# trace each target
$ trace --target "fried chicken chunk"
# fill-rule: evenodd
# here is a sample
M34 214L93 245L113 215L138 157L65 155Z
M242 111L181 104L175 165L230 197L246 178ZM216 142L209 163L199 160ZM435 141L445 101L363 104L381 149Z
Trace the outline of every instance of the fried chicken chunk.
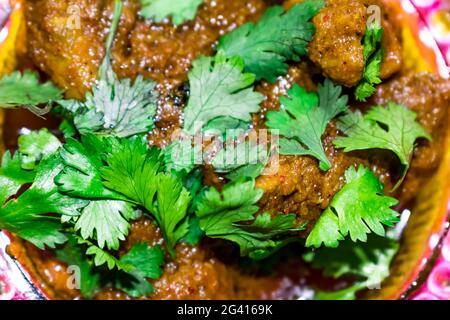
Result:
M324 8L314 17L313 22L316 27L316 33L309 45L309 57L315 64L321 68L323 74L340 84L349 87L355 86L362 78L364 69L363 42L370 11L367 9L372 5L376 5L381 11L381 21L384 31L382 41L385 52L380 78L385 79L401 69L401 47L391 23L384 14L385 4L380 1L371 0L327 0ZM289 7L304 0L288 0L284 6Z
M445 131L448 125L449 119L449 114L448 107L450 104L450 81L442 79L437 75L425 72L423 73L413 73L402 76L380 85L376 93L369 102L369 105L384 105L391 101L404 105L417 113L417 121L432 135L432 141L423 140L425 139L420 140L414 151L411 167L408 172L407 176L396 196L404 203L410 201L418 192L422 186L424 181L432 175L439 165L442 154L441 149L445 142Z
M157 300L190 299L254 299L281 298L281 293L285 296L299 289L299 285L295 283L294 278L299 276L303 269L300 261L288 261L291 268L278 267L270 274L255 274L245 273L235 262L225 263L214 253L213 247L218 246L222 251L231 249L228 244L221 243L217 244L204 242L196 246L184 244L179 244L176 249L176 260L166 257L168 262L164 268L164 272L161 278L153 282L155 291L149 298ZM143 218L133 223L130 233L123 247L124 253L138 242L146 241L153 246L158 244L164 246L164 240L158 227L151 220ZM110 288L97 294L96 299L130 299L123 291Z
M279 168L275 175L260 176L256 182L256 186L264 190L264 195L260 203L261 211L288 213L296 213L300 222L308 222L308 229L306 235L323 210L327 208L335 193L339 191L345 183L344 174L348 166L361 164L369 166L384 184L387 191L391 189L399 177L398 166L398 159L389 151L373 150L346 153L339 149L334 148L332 141L338 133L335 123L331 121L323 138L326 154L333 166L327 173L320 170L316 159L306 156L280 156L278 162ZM421 73L404 75L380 85L376 94L362 109L375 105L385 105L391 101L404 105L417 113L417 120L432 136L431 142L421 138L414 152L411 167L405 180L395 195L403 203L410 201L418 192L421 185L436 169L442 159L440 149L444 145L445 129L448 123L449 112L447 107L450 102L450 82L430 73ZM266 110L276 110L279 106L277 95L285 94L286 82L293 81L305 84L305 79L294 77L291 70L291 76L274 85L266 85L262 92L269 98L262 104Z
M104 9L108 1L86 0L82 1L82 6L78 0L61 1L57 0L36 0L27 2L25 9L27 29L28 53L36 66L47 74L59 86L66 90L67 97L83 98L86 91L93 84L97 77L99 64L104 54L104 45L103 36L105 32L103 25L109 14ZM73 20L69 19L73 14Z
M264 190L264 194L259 204L262 213L266 211L274 214L281 213L287 214L296 212L299 222L307 222L307 230L301 234L305 237L314 225L315 221L319 218L323 210L327 208L332 198L342 187L345 183L344 173L349 166L361 164L371 167L387 186L391 185L390 173L390 163L394 158L387 154L376 155L370 152L346 153L334 147L332 141L339 133L333 120L328 126L323 138L326 154L332 164L332 168L325 172L319 168L317 159L309 156L285 156L273 157L269 167L278 168L273 175L263 175L257 178L256 186ZM257 90L263 93L267 98L262 104L263 112L280 109L280 96L286 95L289 88L296 83L304 87L309 91L315 91L316 88L310 76L311 72L304 64L301 68L291 67L287 76L282 78L275 84L263 83L257 86ZM254 125L258 127L264 127L265 118L263 116L256 119Z
M124 1L124 9L113 52L116 72L122 77L135 77L138 73L157 80L163 97L159 104L157 128L149 135L150 143L163 146L170 142L170 134L178 125L183 102L176 104L170 96L176 95L179 101L184 101L183 91L178 89L185 82L192 60L202 54L211 54L215 43L222 34L248 21L256 20L269 5L269 1L251 0L244 7L240 0L224 1L205 1L194 20L178 28L170 24L157 24L137 18L138 1ZM53 21L60 21L72 6L79 4L78 0L57 1L51 0L34 0L27 5L30 54L37 65L62 87L68 89L68 96L80 96L90 87L96 77L98 66L104 54L103 44L112 12L112 0L99 1L87 0L81 8L81 23L84 27L78 30L59 29ZM371 167L389 188L396 177L391 167L397 160L388 152L370 152L346 153L333 147L332 140L338 133L335 124L331 122L323 140L327 154L334 167L324 173L317 167L317 160L306 156L290 157L280 156L277 174L258 178L256 184L266 192L260 203L261 210L275 213L296 213L301 221L314 222L329 204L333 196L344 184L344 172L351 165L363 164ZM309 55L312 61L321 67L322 72L336 81L348 86L356 84L360 79L364 65L361 40L365 32L368 5L375 4L385 7L384 0L327 0L326 5L314 19L318 31L310 45ZM262 104L262 113L255 116L255 127L264 127L264 112L279 109L279 99L295 82L311 90L316 90L311 77L314 69L307 63L290 66L288 75L281 77L276 84L262 82L255 88L267 97ZM383 42L387 50L381 74L387 77L396 72L400 65L400 45L392 28L393 20L387 15L382 15L382 22L385 30ZM416 97L414 101L405 101L406 106L416 109L419 99L430 99L438 94L423 96L420 90L414 88ZM214 173L206 173L206 183L211 184L219 181ZM289 0L284 3L287 9L301 0ZM415 87L420 80L429 83L428 76L422 75L414 83ZM405 80L399 80L409 89L412 83ZM419 120L430 116L425 113L419 112ZM403 102L396 93L389 98ZM440 120L436 120L432 126L439 126ZM439 104L444 105L446 99L440 99ZM440 119L445 116L437 113Z
M248 0L243 6L240 0L219 1L207 0L200 8L195 20L178 27L167 23L158 24L149 22L138 17L139 1L135 0L123 1L124 5L118 32L113 50L115 71L122 77L136 77L139 73L162 84L165 92L172 90L187 80L187 73L191 66L192 61L201 55L209 55L213 53L213 47L220 36L249 21L257 20L267 7L264 0ZM67 97L82 98L97 78L99 64L104 55L104 45L113 10L113 0L35 0L27 2L25 11L27 23L29 54L36 66L50 76L57 85L67 90Z

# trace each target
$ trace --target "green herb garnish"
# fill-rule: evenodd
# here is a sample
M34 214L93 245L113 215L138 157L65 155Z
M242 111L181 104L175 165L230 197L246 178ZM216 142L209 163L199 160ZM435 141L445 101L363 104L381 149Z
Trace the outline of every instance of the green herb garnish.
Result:
M136 139L132 141L123 140L113 148L112 152L107 154L105 159L107 166L102 168L102 176L105 186L123 195L134 203L142 206L148 210L157 221L162 230L169 251L173 256L175 244L185 236L188 231L187 214L187 209L191 199L189 194L182 185L180 179L162 172L163 167L162 158L158 150L154 148L147 150L146 145L142 140Z
M60 100L62 96L62 91L56 87L53 83L49 82L42 84L39 81L39 77L37 73L27 70L23 74L17 71L3 77L0 81L0 107L7 108L24 107L37 114L42 115L49 112L50 108L40 108L39 105L49 105L53 102Z
M259 111L259 104L263 100L263 96L259 93L254 92L251 86L254 82L255 78L253 74L242 73L244 66L243 60L238 57L226 58L222 53L218 53L214 58L202 57L193 62L193 69L189 72L190 87L191 93L189 101L184 111L184 130L190 134L195 134L212 120L219 117L227 116L247 122L251 122L251 114Z
M141 6L141 11L138 13L142 16L147 19L152 19L160 24L165 18L171 17L174 24L178 25L195 18L197 11L199 7L203 2L203 0L140 0Z
M356 150L377 149L384 149L389 150L395 153L404 167L403 173L401 178L397 183L394 190L401 184L409 168L416 140L420 138L431 140L431 136L420 124L416 122L416 114L412 111L403 106L390 102L386 108L380 106L372 107L364 116L358 111L342 117L339 120L339 129L348 137L338 137L333 142L336 147L341 148L345 148L344 151L348 152Z
M66 242L66 237L62 232L62 226L60 222L60 215L75 216L79 216L79 210L87 205L88 202L80 199L67 197L59 193L57 186L53 180L63 167L58 156L54 155L42 161L36 171L36 176L31 186L17 198L11 199L4 204L0 209L0 229L4 229L13 232L42 249L46 246L54 248L56 244L60 244ZM17 158L10 159L9 153L4 156L2 172L4 175L1 179L8 180L8 184L3 184L0 193L3 197L2 202L5 202L10 196L14 196L22 185L18 184L30 182L31 176L18 169ZM58 216L51 215L50 213L58 214Z
M374 85L381 83L380 74L382 61L384 56L384 50L381 45L383 29L377 22L366 28L366 33L363 40L364 44L364 57L365 65L363 74L363 78L357 86L355 90L355 96L358 101L366 101L366 99L375 93L375 89Z
M383 225L391 227L398 221L398 213L392 209L399 202L394 198L384 196L384 188L382 184L374 174L367 168L360 166L357 171L354 167L350 167L345 173L346 183L344 186L333 198L328 209L322 214L309 235L306 242L306 246L319 248L323 243L326 247L337 247L340 241L349 235L352 241L367 241L367 234L372 232L380 236L385 236L385 230Z
M356 293L366 289L380 289L382 281L389 276L390 272L389 268L392 260L398 251L399 245L397 241L389 238L374 236L370 236L367 243L355 243L348 239L342 242L338 248L328 248L324 247L306 254L305 259L310 262L314 268L323 270L325 275L336 279L344 277L357 279L351 286L337 291L316 291L314 299L319 300L352 300L356 299Z
M255 74L257 80L265 79L271 82L275 82L278 76L285 75L288 69L287 61L299 61L301 56L307 55L307 45L312 38L315 32L315 27L310 20L316 15L325 3L321 0L304 2L296 5L286 12L281 6L275 6L270 8L257 23L247 23L221 38L219 44L219 50L221 50L228 56L240 56L245 61L245 71Z
M342 90L341 86L335 86L330 80L326 80L324 84L319 86L318 94L313 93L309 93L304 89L295 84L292 89L288 91L288 97L282 97L280 100L283 108L279 111L272 111L267 113L267 127L278 132L286 138L280 138L280 154L287 155L309 155L319 159L321 170L327 170L331 168L331 164L325 153L321 138L325 131L329 121L341 113L347 111L347 96L341 96Z
M245 182L241 181L228 184L224 187L221 193L214 188L208 189L197 203L196 215L199 220L199 225L208 237L225 239L237 243L240 248L241 256L249 256L255 259L260 259L264 258L294 239L296 233L304 227L296 225L296 215L278 215L273 217L268 213L263 213L255 218L254 215L259 209L256 204L262 196L263 191L254 187L254 181L250 180Z
M153 81L145 80L140 74L132 83L131 79L119 79L112 68L112 63L111 50L113 41L120 19L122 8L121 1L116 1L114 14L110 32L106 44L106 54L99 71L99 78L91 92L87 93L86 98L84 102L73 100L60 101L60 106L74 114L74 124L81 134L85 134L94 132L101 135L114 135L120 137L127 137L150 131L154 126L153 117L156 112L156 102L158 95L155 89L155 84Z
M42 159L58 150L62 145L58 138L52 134L45 128L38 131L33 131L28 134L20 136L18 140L19 147L18 151L22 154L22 166L24 169L33 170L36 166Z

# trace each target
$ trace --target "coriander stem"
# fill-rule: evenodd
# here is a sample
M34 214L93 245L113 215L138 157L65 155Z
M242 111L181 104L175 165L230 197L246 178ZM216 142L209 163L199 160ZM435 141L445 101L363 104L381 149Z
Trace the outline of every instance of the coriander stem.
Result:
M116 0L115 3L113 17L111 25L111 28L109 32L106 44L106 55L110 55L109 54L111 50L114 39L116 34L120 19L123 5L122 4L121 0Z

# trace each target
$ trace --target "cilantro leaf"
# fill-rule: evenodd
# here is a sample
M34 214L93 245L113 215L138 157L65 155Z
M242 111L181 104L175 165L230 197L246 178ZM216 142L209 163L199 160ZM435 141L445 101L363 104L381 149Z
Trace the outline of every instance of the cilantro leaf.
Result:
M2 205L9 197L15 195L18 191L21 186L27 183L33 182L35 176L35 172L22 169L21 156L16 152L12 157L10 152L6 151L2 158L2 162L0 170L0 201Z
M77 197L89 199L115 199L119 200L124 198L118 193L108 189L103 184L100 169L103 165L101 152L107 152L110 148L106 141L92 134L81 137L81 142L69 137L67 142L60 151L60 155L65 166L59 175L56 176L55 181L58 185L60 191L73 197Z
M188 221L186 218L187 210L191 200L190 195L182 185L181 181L167 174L160 174L158 178L157 209L153 213L159 225L163 231L168 249L171 254L174 255L173 249L178 241L179 241L187 234L189 226Z
M183 241L188 244L195 246L200 242L204 235L204 231L200 228L199 223L199 219L194 216L195 217L190 217L189 222L188 234L187 232L185 236L184 235Z
M79 210L88 204L86 201L74 198L67 197L59 193L57 187L53 181L55 176L59 173L62 168L61 161L56 154L42 161L37 170L35 179L31 187L18 197L7 202L4 206L0 208L0 229L4 229L16 233L22 238L29 241L38 247L43 249L45 245L52 248L56 245L66 241L66 237L60 232L61 226L58 218L48 214L53 213L71 216L75 216L79 215Z
M88 93L85 102L80 102L78 107L79 113L75 115L74 122L79 131L83 134L91 132L96 132L103 135L115 135L119 137L127 137L150 131L155 126L152 118L156 112L156 98L155 83L152 81L144 80L142 76L138 76L132 84L130 78L119 80L112 70L107 73L108 79L101 78L93 89L92 93Z
M108 189L103 183L100 169L104 166L102 156L99 150L106 152L111 151L116 140L100 138L92 134L82 137L82 143L70 138L61 150L60 154L65 167L55 179L60 191L73 197L87 198L91 200L78 217L74 218L76 231L80 230L83 239L95 239L99 248L103 249L105 245L110 249L118 249L121 240L123 241L128 233L129 225L128 221L136 217L135 212L127 202L118 200L126 200L126 198L118 192ZM73 217L63 217L63 222L70 221Z
M16 71L9 75L4 76L0 81L0 106L6 108L12 108L22 106L39 115L43 115L50 110L47 108L39 108L38 105L49 104L62 98L62 91L55 86L50 81L43 84L39 83L39 77L37 73L26 70L23 74L18 71Z
M76 101L72 100L68 101L60 101L61 106L74 114L74 123L77 129L83 134L94 132L101 135L113 135L119 137L127 137L150 131L154 126L153 117L156 112L156 105L157 95L154 81L145 80L140 74L133 82L128 78L119 80L112 67L111 49L113 40L119 23L122 10L122 5L121 1L116 0L114 14L106 45L106 54L99 70L99 79L93 88L91 92L87 93L86 98L84 102Z
M375 236L369 236L367 243L355 243L347 239L337 248L328 248L324 247L306 254L304 259L310 262L313 268L318 269L322 269L325 275L333 278L350 277L357 277L356 283L347 288L332 292L326 292L322 291L316 292L315 299L320 300L354 300L358 291L365 289L372 289L379 288L383 280L389 276L389 268L391 262L398 250L399 246L398 242L393 239Z
M165 167L166 172L173 172L177 173L184 172L188 173L192 171L196 164L201 164L203 159L202 160L201 147L199 146L192 146L192 140L177 140L168 145L163 151Z
M160 172L163 168L160 152L155 148L147 150L145 142L135 138L133 141L123 140L106 157L107 166L102 168L102 176L104 180L104 185L124 195L130 199L135 203L143 206L152 214L161 228L169 251L173 257L175 244L188 232L188 225L186 217L187 213L187 209L191 199L189 194L182 185L181 180L170 175Z
M55 152L60 148L61 144L57 137L50 133L47 129L44 128L38 131L33 131L28 134L18 137L19 151L22 155L22 167L25 169L31 170L35 168L38 162L42 160L45 157Z
M195 201L201 194L205 189L206 188L203 184L204 174L201 168L197 168L185 175L183 178L183 185L189 192L194 200L191 204L190 210L188 211L193 212L193 207L195 203Z
M120 271L122 268L120 262L120 261L111 254L95 245L90 245L92 246L89 246L86 252L87 255L93 255L94 257L94 262L95 266L101 266L105 264L106 264L109 270L114 269L116 266Z
M355 90L355 95L358 97L357 100L362 101L366 101L367 97L368 97L372 96L375 92L376 91L375 87L371 84L367 82L363 82L358 85Z
M232 239L240 245L241 251L241 255L245 256L246 255L253 259L262 259L272 254L277 250L289 243L297 240L299 231L304 230L305 225L298 226L296 222L296 214L291 214L285 215L280 213L273 218L269 213L265 212L265 213L258 215L254 221L250 224L239 224L240 229L226 238L230 240Z
M202 4L203 0L173 0L169 1L165 0L140 0L141 6L141 11L138 13L142 16L147 19L152 19L160 24L164 19L168 17L172 17L172 22L176 25L178 25L195 18L198 8Z
M70 236L68 242L61 248L56 250L56 258L64 262L69 266L75 267L79 268L79 278L77 279L79 282L79 289L83 297L90 299L94 297L94 296L100 288L100 278L99 274L95 273L93 269L93 265L87 260L81 247L77 243L76 239Z
M113 280L112 287L119 289L124 292L130 297L135 298L145 297L154 292L154 288L152 284L145 278L141 276L131 273L123 272L119 272Z
M431 136L420 124L416 122L416 114L412 111L405 107L392 102L385 108L380 106L372 107L366 115L362 116L360 112L351 113L340 118L338 123L339 129L348 137L338 137L333 142L337 148L345 148L344 151L348 152L356 150L377 149L386 149L395 153L404 167L402 178L397 183L394 190L402 183L410 164L416 140L420 138L431 140Z
M159 245L151 247L146 243L137 243L126 253L122 257L118 258L110 253L100 248L91 242L80 237L74 236L78 241L77 245L68 252L62 252L61 260L72 261L74 257L66 255L83 246L87 246L86 256L93 256L93 261L92 263L86 258L81 261L74 261L80 263L80 267L89 266L93 265L97 267L105 265L110 270L117 268L119 272L108 273L106 277L102 277L100 281L108 280L113 283L114 287L122 290L134 298L147 295L153 292L153 287L147 280L147 278L154 279L160 278L162 274L162 267L164 263L164 253ZM92 277L97 277L105 274L94 273ZM84 271L92 271L92 267L91 269Z
M243 167L247 165L256 165L259 163L267 163L268 153L265 146L259 144L255 145L247 141L245 141L236 145L230 144L225 147L220 149L212 161L212 164L216 171L221 173L225 172L229 172Z
M65 120L64 118L59 126L59 129L62 133L65 139L67 139L75 136L76 132L76 129L74 123L70 120L66 118Z
M283 107L281 111L272 111L267 113L267 120L266 125L273 130L278 130L285 138L280 139L280 154L289 155L309 155L319 159L321 170L327 170L331 168L331 164L325 153L321 138L325 131L329 121L341 113L347 111L347 107L348 97L345 95L341 96L342 90L341 86L335 86L328 78L323 85L319 85L318 94L313 93L309 93L304 89L295 84L292 89L288 91L289 97L282 97L280 101Z
M189 73L190 88L191 96L185 109L184 130L190 134L195 134L210 121L218 117L226 116L247 122L251 121L251 113L255 113L260 110L259 103L264 99L260 93L254 92L250 86L254 83L255 78L253 74L242 73L244 66L243 60L238 57L226 58L220 51L214 58L206 57L201 57L193 62L193 68Z
M189 227L188 233L184 236L183 241L191 245L197 245L200 241L204 234L199 225L198 219L195 215L196 203L201 199L203 192L207 189L203 185L203 180L204 176L203 171L199 168L197 168L187 174L183 179L183 185L190 194L192 199L191 203L188 209L188 213Z
M129 204L123 201L103 200L99 200L97 201L91 201L82 211L80 216L76 219L75 230L76 231L80 230L81 236L85 239L96 239L99 248L103 249L105 245L110 249L115 250L119 249L120 241L125 240L125 236L128 235L129 225L128 220L129 220L135 217L135 212Z
M227 56L238 56L242 57L245 63L245 70L256 75L256 80L265 79L273 83L278 77L287 73L288 67L286 61L299 61L301 56L307 55L307 45L312 38L315 32L315 27L310 21L319 11L324 4L323 1L307 1L296 5L286 12L281 6L270 7L257 24L251 23L247 23L221 38L218 49L223 51Z
M323 242L325 246L334 248L339 246L339 241L345 240L340 232L339 227L339 219L332 210L328 209L324 211L316 222L307 239L306 244L307 248L312 246L317 248L321 246Z
M120 258L120 262L130 269L128 272L119 274L113 286L125 292L132 297L136 298L148 295L154 291L152 284L148 282L147 278L158 279L162 274L162 266L164 262L164 255L159 245L151 248L147 243L136 243L130 251Z
M333 198L328 209L327 208L315 225L307 239L306 244L307 247L321 247L322 241L326 247L338 247L338 242L349 234L352 241L367 241L367 234L372 232L380 236L385 236L385 230L383 225L391 227L398 221L398 213L390 208L399 202L395 199L384 195L383 185L373 173L367 168L360 166L357 171L354 167L350 167L345 174L346 180L346 184Z
M232 132L243 132L249 128L249 123L229 116L221 116L216 118L215 118L208 122L207 125L203 127L203 132L205 135L216 136L218 137L223 136L228 133L228 137Z
M92 242L79 236L75 235L74 237L76 238L79 245L87 245L86 256L93 256L93 260L94 266L98 267L104 265L106 265L109 270L116 268L119 270L123 270L127 271L131 270L126 265L122 264L120 260L113 255L107 251L99 247Z
M146 143L140 139L134 139L130 140L121 140L115 148L111 152L107 152L105 158L107 165L101 168L101 175L103 179L103 184L110 189L122 194L136 203L141 205L150 211L155 211L154 202L155 195L158 189L158 173L160 173L163 167L160 151L156 148L147 149Z
M295 215L279 215L274 218L271 217L269 213L264 213L255 218L253 216L259 209L256 204L262 196L263 191L254 187L255 184L254 179L246 182L239 182L226 184L220 194L215 188L211 188L206 191L196 205L196 215L199 220L199 225L208 237L225 239L237 243L240 247L241 256L249 256L255 259L260 259L265 257L286 243L292 240L292 235L301 228L296 227L295 222ZM243 224L251 221L251 224Z
M136 271L134 273L146 278L157 279L161 277L162 273L162 266L164 262L164 255L163 251L159 245L150 248L149 243L143 242L136 244L124 255L120 258L121 263L130 267L130 269L134 269Z
M227 174L226 177L231 181L237 181L242 180L255 179L261 175L266 167L270 156L266 156L266 158L259 162L255 164L247 164L236 169Z
M364 283L357 282L349 287L335 291L319 291L315 292L314 299L315 300L323 300L327 301L334 300L355 300L357 299L356 295L358 291L361 291L368 288L366 284Z
M232 219L232 223L242 221L254 220L253 216L258 210L256 203L260 200L263 194L263 190L254 188L254 181L249 181L242 183L234 183L225 185L221 193L212 187L205 192L202 199L197 204L196 216L200 219L200 227L208 234L222 234L221 223L225 222L224 216Z
M237 181L239 180L246 181L250 179L255 179L261 175L269 162L272 150L268 150L273 147L260 140L257 145L250 134L246 133L241 127L236 129L228 129L225 134L220 138L223 144L225 144L216 154L211 163L215 169L216 172L223 173L227 173L226 178L232 181ZM242 137L245 137L250 136L250 139L242 141Z
M363 74L363 78L357 86L355 90L355 96L358 101L366 101L366 99L375 93L375 89L374 85L381 83L380 74L382 61L384 56L384 50L381 46L383 30L384 29L376 22L366 29L366 33L363 40L364 44L364 57L365 65Z

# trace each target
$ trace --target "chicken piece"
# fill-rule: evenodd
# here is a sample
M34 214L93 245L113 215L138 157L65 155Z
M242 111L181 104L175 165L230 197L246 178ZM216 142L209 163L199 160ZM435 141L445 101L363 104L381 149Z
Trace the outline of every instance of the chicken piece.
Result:
M158 102L156 128L149 137L150 143L163 147L170 143L171 135L180 125L180 114L187 95L182 85L187 79L187 74L191 66L191 62L199 56L212 54L219 37L246 22L257 19L267 7L265 0L249 0L244 7L241 0L221 1L207 0L200 8L194 21L176 27L169 23L156 24L138 18L139 0L129 0L124 2L120 23L113 47L114 68L119 77L135 77L139 74L157 81L161 96ZM50 77L57 85L66 90L66 97L82 99L97 78L98 67L104 55L104 44L112 16L114 0L35 0L28 2L25 10L28 29L28 46L29 54L36 66ZM67 28L69 13L79 14L80 28Z
M324 172L320 170L316 159L308 156L280 156L278 161L279 169L275 175L261 176L256 180L256 186L264 190L264 195L259 204L262 212L267 211L274 213L296 213L300 222L308 222L308 228L302 235L307 235L314 222L329 204L335 193L339 191L345 183L344 175L345 171L349 166L362 164L369 167L380 179L384 183L386 192L391 189L399 177L398 160L392 152L385 150L371 150L346 153L333 147L332 141L338 133L333 120L329 125L323 139L326 153L333 166L329 171ZM398 191L394 195L404 204L414 198L423 182L428 177L435 171L441 160L441 149L444 144L444 131L448 122L448 106L450 102L450 82L430 73L422 73L403 76L379 86L377 93L362 109L375 105L386 105L390 100L404 105L417 113L417 121L423 125L434 138L431 142L424 139L420 139L411 163L411 167L405 180ZM277 84L265 86L265 92L284 92L287 88L284 80ZM271 109L277 109L278 97L267 93L268 99L263 103Z
M31 58L39 69L43 71L59 86L66 90L67 97L78 98L83 98L86 90L93 84L97 77L98 66L104 54L104 42L103 37L105 33L100 22L104 19L104 7L108 1L84 0L81 5L79 0L69 0L65 1L55 0L35 0L26 2L25 15L27 23L27 31L28 51Z
M206 248L199 246L190 246L186 244L179 244L176 249L176 259L172 260L168 255L166 258L167 262L162 277L154 282L155 291L151 296L152 299L231 299L235 298L234 284L235 276L232 270L223 263L214 257L213 253ZM126 252L137 243L145 241L153 246L158 244L164 246L164 241L159 228L150 219L141 219L133 224L128 237L122 248L122 252ZM118 290L108 289L96 295L98 299L111 299L119 297L126 299L130 298Z
M441 161L442 154L441 150L444 146L445 132L448 125L449 117L448 107L450 104L450 81L442 79L437 75L429 73L413 73L398 78L380 85L376 93L369 102L369 105L384 105L391 101L404 105L417 113L417 121L433 136L431 141L421 139L415 149L410 169L396 196L400 199L402 203L406 203L412 199L418 192L424 181L430 177L437 168Z
M213 47L220 36L244 23L258 18L268 5L262 0L248 0L244 6L240 0L207 0L200 8L195 20L177 27L169 23L162 24L152 23L138 17L139 0L127 0L124 4L121 20L113 51L115 71L122 77L135 77L140 73L161 83L160 90L166 93L181 85L187 78L187 73L191 66L191 62L200 55L210 55L213 51ZM113 0L28 0L25 12L28 29L28 46L30 55L37 67L49 75L57 85L67 90L67 97L82 98L92 85L97 77L98 67L104 55L104 45L113 10ZM79 26L71 19L79 14Z
M364 48L362 43L369 15L368 10L369 5L377 5L381 10L381 22L384 30L382 44L385 49L385 56L382 64L381 79L387 78L401 69L401 47L391 24L385 17L384 12L386 6L383 2L375 0L326 0L326 6L312 19L316 27L316 33L309 45L309 58L320 67L324 75L332 79L337 83L349 87L355 86L362 78L365 64L363 53ZM287 0L284 7L288 8L304 0Z
M391 24L388 20L384 19L382 22L383 27L382 46L384 48L385 52L383 61L381 65L380 76L381 79L387 79L393 75L401 70L402 64L402 48L400 43L397 37Z
M163 274L161 278L153 282L155 292L148 298L158 300L197 299L251 299L280 298L281 293L286 294L286 291L296 291L292 289L300 285L293 280L303 272L301 266L301 260L290 261L290 265L295 264L294 268L289 271L282 266L271 274L263 275L252 275L245 273L234 263L225 264L214 254L213 245L206 242L196 246L192 246L185 244L179 244L176 249L176 257L174 261L167 255ZM137 243L145 241L153 246L157 244L164 246L164 241L158 227L150 219L141 219L133 224L122 250L124 253ZM131 299L123 292L113 288L104 290L96 295L96 299ZM233 250L229 243L219 243L220 251Z
M313 21L317 29L314 37L309 46L309 56L311 60L320 66L325 76L329 77L338 83L350 87L356 85L362 78L364 63L362 39L365 33L367 17L367 8L359 0L328 0L326 6L314 17Z
M298 217L298 222L308 222L306 231L300 234L305 237L314 225L315 221L319 218L323 210L327 208L332 198L342 187L345 183L344 174L347 168L352 165L363 164L372 168L386 185L390 185L390 166L389 162L392 158L383 159L383 156L378 156L371 152L345 153L341 150L335 149L331 142L338 133L335 122L331 122L323 138L326 153L333 166L330 170L325 172L320 170L317 159L309 156L281 156L272 158L270 167L279 169L272 175L263 175L257 178L256 187L263 189L265 193L259 204L261 213L267 211L273 214L282 213L286 214L296 213ZM280 109L279 97L287 95L287 91L296 83L310 91L317 91L316 86L311 78L315 72L311 65L304 63L297 66L291 66L286 76L280 78L278 82L274 84L263 82L255 87L260 92L266 97L262 104L262 113L254 117L254 128L264 128L265 116L267 111ZM210 182L216 180L208 176Z
M389 153L360 152L346 153L335 148L332 143L338 132L334 121L329 126L323 138L326 153L333 167L325 172L320 170L317 159L307 156L286 156L280 155L278 162L279 168L275 175L259 176L256 181L256 187L263 189L265 193L259 203L260 212L268 211L274 214L281 213L285 214L296 213L298 222L307 224L306 230L300 233L300 237L306 237L313 227L315 222L329 205L334 196L345 184L345 171L351 166L365 165L375 173L385 185L388 191L392 186L394 182L391 177L392 163L395 163L395 158Z

